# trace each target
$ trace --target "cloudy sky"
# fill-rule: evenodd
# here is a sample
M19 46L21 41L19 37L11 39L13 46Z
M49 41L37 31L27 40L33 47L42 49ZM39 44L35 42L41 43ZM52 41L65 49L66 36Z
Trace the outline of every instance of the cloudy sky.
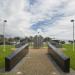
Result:
M73 25L70 21L71 19L75 19L75 0L0 0L0 34L2 34L3 30L3 20L6 19L7 19L8 23L7 21L5 28L5 32L7 36L28 36L37 34L38 32L39 31L41 35L46 36L53 37L59 39L72 39L73 31Z

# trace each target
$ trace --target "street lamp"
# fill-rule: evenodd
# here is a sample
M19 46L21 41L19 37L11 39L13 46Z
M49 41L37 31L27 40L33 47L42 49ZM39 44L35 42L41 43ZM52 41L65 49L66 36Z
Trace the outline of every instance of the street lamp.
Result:
M3 23L3 40L4 38L3 45L4 45L3 50L5 53L5 27L7 20L4 20Z
M74 22L75 20L72 19L71 21L73 24L73 52L74 50Z

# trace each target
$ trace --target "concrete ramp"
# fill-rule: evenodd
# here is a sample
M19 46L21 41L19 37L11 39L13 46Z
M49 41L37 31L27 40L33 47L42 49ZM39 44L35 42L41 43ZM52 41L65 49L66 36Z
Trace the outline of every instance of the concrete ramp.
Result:
M47 49L43 48L44 49L31 49L29 50L29 54L24 58L22 59L20 63L17 64L15 68L12 68L14 69L9 72L5 73L5 75L74 75L72 74L65 74L62 72L61 71L56 65L53 61L48 55L47 53Z

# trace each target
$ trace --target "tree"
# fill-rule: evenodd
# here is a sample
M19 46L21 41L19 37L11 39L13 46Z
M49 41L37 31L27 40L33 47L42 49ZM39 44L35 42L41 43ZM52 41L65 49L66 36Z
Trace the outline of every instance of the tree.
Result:
M29 38L31 42L33 41L33 37L31 35Z
M60 41L61 44L65 44L65 41Z
M44 37L44 42L50 42L51 40L51 38L47 37L45 39Z
M16 43L20 41L20 37L15 37L14 40Z
M73 41L69 40L69 43L73 44Z

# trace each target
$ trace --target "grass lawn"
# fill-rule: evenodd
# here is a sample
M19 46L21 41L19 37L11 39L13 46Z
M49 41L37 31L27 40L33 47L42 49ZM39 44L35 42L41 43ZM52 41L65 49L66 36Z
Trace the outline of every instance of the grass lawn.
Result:
M6 45L5 47L6 49L4 53L3 48L3 46L1 44L0 49L0 68L3 68L5 65L5 59L4 61L6 55L7 56L9 55L14 51L10 49L15 48L14 46Z
M63 48L65 48L64 52L65 54L66 55L70 57L70 64L71 68L75 70L75 51L73 51L73 45L71 44L65 44L64 43Z

